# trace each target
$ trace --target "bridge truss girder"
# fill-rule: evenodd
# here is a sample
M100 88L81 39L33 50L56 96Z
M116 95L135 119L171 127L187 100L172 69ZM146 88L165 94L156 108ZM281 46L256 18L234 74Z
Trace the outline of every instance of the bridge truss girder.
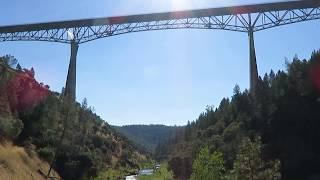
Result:
M208 16L188 18L174 19L151 21L129 23L109 24L101 25L79 26L65 28L49 29L15 32L0 32L0 41L44 41L66 43L70 43L75 41L79 44L85 43L93 40L129 33L145 31L176 29L206 29L225 30L241 32L259 31L279 26L306 21L320 19L320 7L313 8L304 8L288 10L271 11L245 14L239 13L235 13L227 15L215 16Z

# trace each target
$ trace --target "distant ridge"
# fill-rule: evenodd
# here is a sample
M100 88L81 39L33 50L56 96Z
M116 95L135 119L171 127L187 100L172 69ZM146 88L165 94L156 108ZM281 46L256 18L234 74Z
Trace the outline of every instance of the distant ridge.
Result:
M124 126L112 126L114 129L125 136L134 143L138 146L142 148L144 150L150 153L154 153L155 149L159 142L162 142L166 140L171 136L173 135L178 126L153 125L128 125Z

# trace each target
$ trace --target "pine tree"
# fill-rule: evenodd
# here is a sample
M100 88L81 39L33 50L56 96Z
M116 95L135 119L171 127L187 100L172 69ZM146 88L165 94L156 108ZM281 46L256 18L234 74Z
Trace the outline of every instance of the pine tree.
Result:
M16 67L16 70L21 71L22 71L22 68L20 64L18 63Z
M255 141L251 141L249 138L245 138L240 146L239 151L239 152L235 161L234 166L233 174L235 179L242 180L266 180L273 179L271 180L281 179L280 170L280 163L278 160L272 161L264 161L261 157L261 142L260 138L256 138Z

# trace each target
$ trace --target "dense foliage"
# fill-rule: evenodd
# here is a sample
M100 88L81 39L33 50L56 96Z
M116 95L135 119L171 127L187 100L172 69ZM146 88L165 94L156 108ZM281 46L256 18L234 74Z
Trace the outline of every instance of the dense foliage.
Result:
M245 158L249 151L256 151L255 161L261 161L260 166L270 166L266 171L262 168L253 171L254 177L259 177L270 172L271 167L273 173L277 173L277 167L279 166L282 178L291 180L298 179L320 179L320 174L318 168L320 165L320 145L318 141L320 138L320 110L320 52L314 52L309 60L301 60L295 57L291 63L287 63L287 71L272 72L259 79L258 87L256 92L250 92L246 90L241 92L239 86L234 87L234 94L230 99L225 97L217 108L208 106L205 112L201 114L197 120L188 124L183 131L179 130L174 138L160 146L156 151L170 159L169 164L176 177L189 178L192 173L192 164L196 163L195 159L200 151L201 147L208 147L211 152L222 152L226 171L230 171L235 168L235 170L245 166L245 162L241 159ZM257 137L261 137L261 145L257 144L262 148L256 148L250 144L250 140L254 141ZM242 151L241 145L245 141L249 149ZM242 170L238 171L242 175Z
M204 147L206 148L201 149L197 158L194 160L192 168L193 172L191 178L192 180L203 179L212 179L219 180L223 179L223 175L225 170L224 166L224 162L222 153L218 152L214 152L213 154L210 154L208 147Z
M0 92L0 137L10 138L14 141L23 145L27 148L34 148L44 160L52 163L54 169L65 179L88 179L110 169L115 170L120 169L126 173L138 170L140 161L144 161L145 157L136 151L132 145L127 139L113 130L109 125L93 112L93 108L89 107L85 99L81 104L71 102L60 94L49 91L49 86L38 83L35 79L35 74L34 70L22 69L19 64L13 68L18 61L11 56L5 56L0 58Z
M279 170L280 168L280 161L267 161L262 159L261 150L261 142L259 138L257 138L253 141L248 138L244 138L239 147L239 151L234 162L233 169L227 171L224 164L225 164L222 153L216 151L211 154L207 146L202 148L193 163L192 167L192 171L191 180L203 179L207 180L211 179L220 180L278 180L282 177Z
M255 180L268 179L277 180L281 178L280 169L280 161L276 160L267 161L262 159L261 148L261 142L259 138L257 138L253 141L248 138L244 138L240 145L238 154L237 154L233 169L229 175L230 179L238 179Z

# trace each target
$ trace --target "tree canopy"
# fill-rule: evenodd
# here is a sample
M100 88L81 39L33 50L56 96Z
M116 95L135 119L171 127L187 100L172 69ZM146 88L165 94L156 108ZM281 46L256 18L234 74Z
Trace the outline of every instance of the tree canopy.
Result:
M222 152L226 171L232 170L233 168L238 169L240 174L246 166L244 159L251 158L257 160L254 171L255 177L250 179L256 179L268 173L270 169L279 167L279 170L283 179L293 180L297 179L320 179L320 174L317 167L320 167L320 146L318 142L320 138L320 121L320 51L315 51L311 56L309 60L294 57L292 62L286 62L286 70L272 71L259 78L258 86L256 92L252 93L247 90L241 91L239 85L235 85L233 97L222 99L220 105L215 108L210 106L194 121L189 123L184 129L176 132L175 136L159 147L159 151L169 158L169 166L171 161L175 161L180 158L189 158L185 162L197 163L197 159L201 147L207 146L211 152ZM171 167L177 178L183 176L180 171L175 171L176 167ZM178 164L187 169L192 169L190 163L184 164ZM255 145L255 137L262 137ZM266 166L269 170L263 170ZM254 141L252 143L248 138ZM251 151L255 153L247 153ZM257 157L250 157L254 155Z

